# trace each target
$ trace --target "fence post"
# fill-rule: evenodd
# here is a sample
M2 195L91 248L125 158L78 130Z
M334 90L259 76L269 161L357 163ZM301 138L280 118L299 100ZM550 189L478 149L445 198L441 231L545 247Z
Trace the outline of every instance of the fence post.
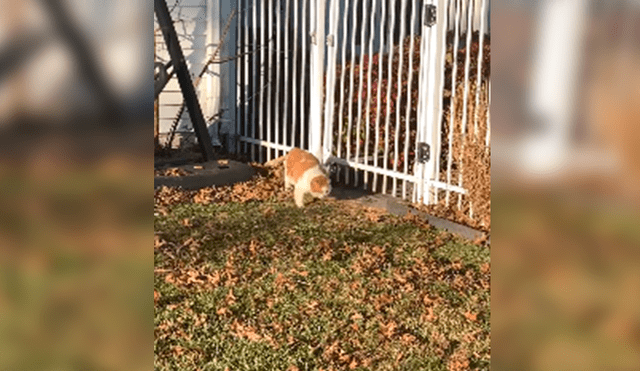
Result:
M326 84L325 88L326 92L324 112L324 129L322 147L322 162L326 164L331 155L331 151L333 146L334 102L335 83L336 77L336 56L338 44L338 40L339 0L329 0L329 26L327 42L327 61Z
M309 134L309 151L313 154L323 163L324 161L322 151L322 126L324 79L325 39L325 18L326 0L315 0L315 14L315 27L311 34L311 44L310 89L311 95L309 117L310 122L308 136Z
M548 174L557 171L558 167L563 165L571 145L571 131L575 116L574 106L577 99L581 54L583 46L588 4L586 0L548 0L542 2L540 14L537 19L536 45L530 83L532 93L529 98L529 112L540 127L539 133L530 135L523 147L522 163L527 170L539 174Z
M428 161L418 164L416 173L420 178L416 200L429 204L437 202L437 193L431 182L438 180L441 136L442 103L444 76L444 55L446 51L446 0L431 0L424 3L422 18L422 42L421 49L422 61L420 71L418 114L418 125L417 132L418 142L427 144L429 149ZM429 15L431 7L435 5L435 24L431 24Z

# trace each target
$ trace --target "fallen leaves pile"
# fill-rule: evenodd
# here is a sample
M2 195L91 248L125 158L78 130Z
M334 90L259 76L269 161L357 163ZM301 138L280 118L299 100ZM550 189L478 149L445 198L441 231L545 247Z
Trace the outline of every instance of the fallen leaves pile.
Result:
M186 176L191 174L183 169L176 167L169 167L171 168L159 169L155 169L154 172L154 176L174 176L172 177L181 176Z
M254 201L262 201L274 198L280 202L292 197L292 191L284 191L283 164L263 165L256 163L250 163L258 171L258 175L247 181L228 186L216 187L206 187L195 191L187 190L164 186L155 190L154 196L155 202L156 212L165 213L167 206L187 202L191 202L204 204L236 202L243 203ZM177 171L169 169L173 175Z

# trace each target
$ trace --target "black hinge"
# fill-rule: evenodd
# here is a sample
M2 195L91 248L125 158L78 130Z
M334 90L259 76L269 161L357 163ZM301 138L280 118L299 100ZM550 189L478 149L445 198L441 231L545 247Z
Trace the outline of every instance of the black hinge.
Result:
M421 142L422 143L418 143L417 152L418 162L421 163L425 163L429 161L430 159L430 148L429 144Z
M424 25L428 27L430 27L436 24L436 6L432 4L426 4L425 2L424 6L424 10L423 14L424 18Z

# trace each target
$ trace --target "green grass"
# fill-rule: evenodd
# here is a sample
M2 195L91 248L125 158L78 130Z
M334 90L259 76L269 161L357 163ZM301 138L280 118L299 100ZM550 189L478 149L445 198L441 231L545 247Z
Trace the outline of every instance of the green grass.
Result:
M211 204L181 203L171 206L165 215L156 215L155 290L160 294L155 306L155 369L224 370L327 370L334 369L377 370L437 370L488 369L490 357L489 314L489 249L456 238L449 234L394 216L371 217L367 210L334 201L316 202L303 209L294 208L292 202L263 202Z

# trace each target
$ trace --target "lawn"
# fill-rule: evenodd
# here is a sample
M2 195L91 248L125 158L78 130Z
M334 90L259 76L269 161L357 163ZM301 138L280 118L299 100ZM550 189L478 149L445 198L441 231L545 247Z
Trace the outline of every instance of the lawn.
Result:
M158 370L445 370L489 369L490 357L490 247L474 244L430 227L413 216L398 217L348 201L326 200L313 202L302 210L294 207L291 197L266 196L261 199L215 199L211 194L219 191L184 192L165 188L155 192L155 271L154 288L155 318L154 367Z

